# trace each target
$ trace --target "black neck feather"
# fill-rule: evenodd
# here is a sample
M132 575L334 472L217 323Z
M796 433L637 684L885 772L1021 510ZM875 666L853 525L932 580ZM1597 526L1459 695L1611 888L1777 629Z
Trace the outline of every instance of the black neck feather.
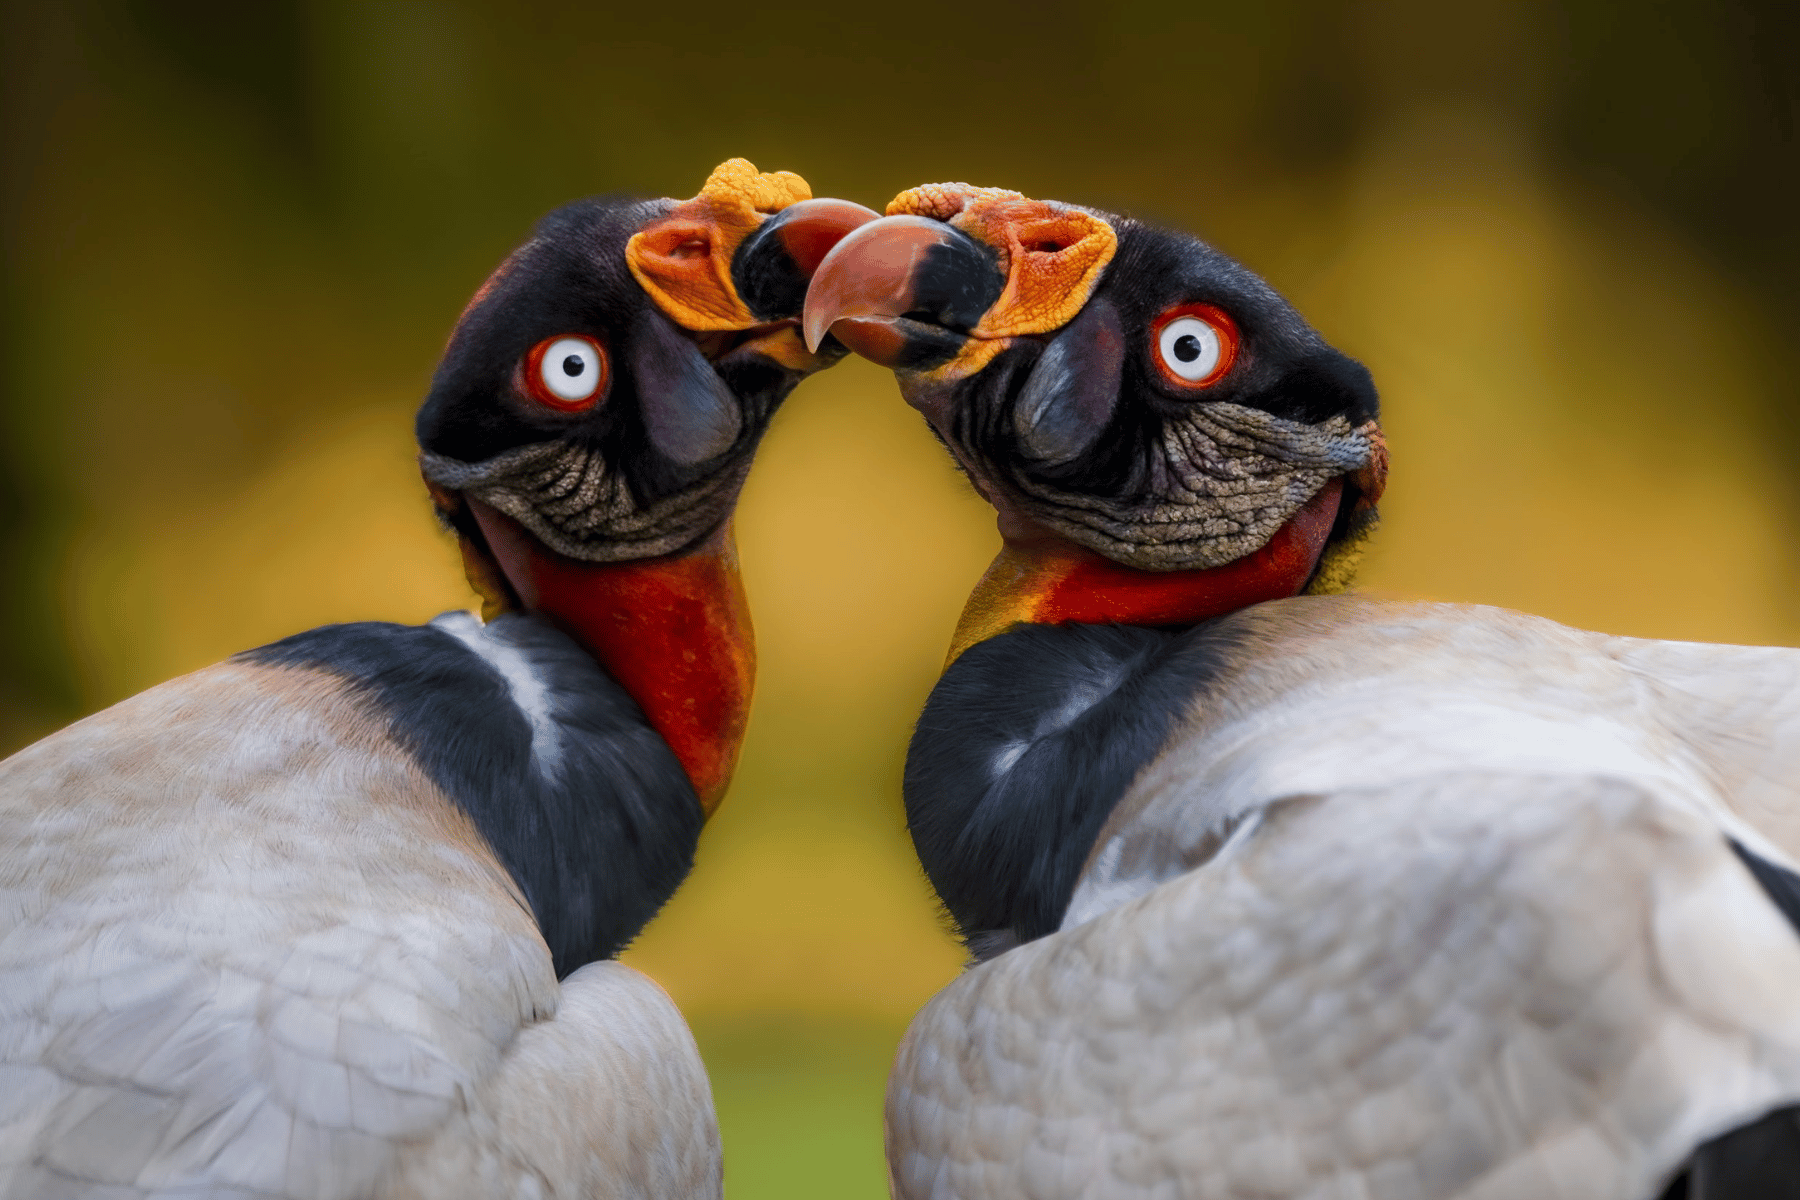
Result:
M1204 627L1180 633L1129 626L1023 626L970 648L945 673L927 702L908 751L904 790L909 828L925 871L964 939L980 958L1057 930L1098 832L1136 777L1163 750L1181 714L1222 662L1229 643Z
M529 901L560 976L620 951L660 908L690 870L704 816L674 752L648 725L635 702L568 637L535 618L509 615L482 627L466 614L450 614L425 627L363 622L318 628L239 656L248 662L320 669L347 679L364 693L395 739L454 803L468 814Z

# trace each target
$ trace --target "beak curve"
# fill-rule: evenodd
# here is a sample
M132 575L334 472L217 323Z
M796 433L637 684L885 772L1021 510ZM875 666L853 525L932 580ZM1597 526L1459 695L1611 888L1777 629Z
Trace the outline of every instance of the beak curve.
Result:
M866 223L840 240L820 262L806 296L801 328L808 348L815 351L829 333L861 355L889 368L923 369L952 359L967 341L969 332L1001 295L1007 280L992 249L943 221L902 214Z
M847 235L863 225L879 220L879 213L849 201L823 198L794 203L764 221L734 252L730 270L732 283L746 306L758 320L771 323L799 318L811 278L832 249Z

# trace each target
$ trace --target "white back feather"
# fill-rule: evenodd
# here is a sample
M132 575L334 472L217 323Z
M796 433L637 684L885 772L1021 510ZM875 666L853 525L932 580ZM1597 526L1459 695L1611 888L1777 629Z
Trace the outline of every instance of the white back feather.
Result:
M635 987L614 988L563 1020L550 955L519 892L472 825L416 768L340 682L311 672L226 664L159 687L85 720L0 764L0 1036L0 1196L209 1194L320 1200L405 1193L407 1172L426 1169L408 1148L430 1143L453 1125L500 1139L468 1150L502 1159L533 1114L519 1109L509 1123L481 1115L486 1098L531 1082L515 1058L522 1034L541 1029L570 1063L608 1061L626 1031L647 1020L669 1088L688 1097L663 1129L668 1143L620 1142L604 1087L641 1090L635 1049L605 1077L544 1076L535 1087L560 1120L533 1135L537 1154L557 1135L607 1149L583 1161L581 1178L628 1190L643 1173L700 1179L695 1195L716 1195L717 1148L699 1059L671 1006ZM657 1131L658 1113L648 1111L632 1127ZM573 1188L575 1181L550 1178L545 1193Z
M889 1085L888 1144L895 1196L905 1200L1226 1196L1648 1200L1698 1142L1800 1095L1800 937L1745 870L1725 838L1791 865L1800 825L1800 778L1787 768L1800 750L1800 652L1628 642L1494 609L1384 603L1348 597L1277 602L1237 616L1245 650L1200 698L1168 748L1136 781L1097 840L1060 932L970 968L913 1021Z

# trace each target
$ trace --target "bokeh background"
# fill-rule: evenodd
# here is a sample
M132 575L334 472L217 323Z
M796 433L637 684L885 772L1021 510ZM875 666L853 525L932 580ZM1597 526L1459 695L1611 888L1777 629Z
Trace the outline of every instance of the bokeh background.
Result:
M158 681L318 622L373 618L415 621L470 602L449 543L434 527L411 460L410 415L463 300L545 209L584 193L691 194L720 159L740 154L871 206L917 182L955 178L1130 211L1198 231L1286 291L1334 343L1368 362L1383 390L1396 473L1366 584L1385 593L1511 605L1602 630L1663 637L1790 643L1798 639L1800 152L1800 7L1784 1L1175 3L903 5L562 4L533 0L386 3L6 2L0 40L4 265L0 312L0 750ZM738 522L763 663L744 766L688 885L630 953L690 1014L715 1076L732 1199L882 1196L878 1107L885 1068L907 1016L959 967L905 843L897 791L903 745L967 590L996 546L989 522L881 372L853 362L803 386L775 423Z

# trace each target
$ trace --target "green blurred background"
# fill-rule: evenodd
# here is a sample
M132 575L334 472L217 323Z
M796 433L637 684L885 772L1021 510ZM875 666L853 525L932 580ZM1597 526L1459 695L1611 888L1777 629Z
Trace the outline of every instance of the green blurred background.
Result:
M1368 362L1383 389L1396 470L1366 584L1386 593L1513 605L1593 628L1657 636L1788 643L1800 639L1796 351L1800 261L1800 7L1789 3L1186 3L758 6L507 3L9 3L4 18L3 402L0 406L0 749L10 749L147 685L305 626L347 618L416 621L469 602L451 546L434 527L411 460L410 416L467 294L548 207L596 191L689 196L717 161L738 154L875 207L913 183L954 178L1131 211L1194 229L1270 278L1338 345ZM996 546L988 519L879 371L854 362L803 386L776 422L741 509L740 532L763 668L743 767L689 884L630 953L690 1014L715 1075L732 1199L882 1196L878 1104L887 1062L907 1016L959 967L902 834L897 781L907 729L931 682L963 596Z

